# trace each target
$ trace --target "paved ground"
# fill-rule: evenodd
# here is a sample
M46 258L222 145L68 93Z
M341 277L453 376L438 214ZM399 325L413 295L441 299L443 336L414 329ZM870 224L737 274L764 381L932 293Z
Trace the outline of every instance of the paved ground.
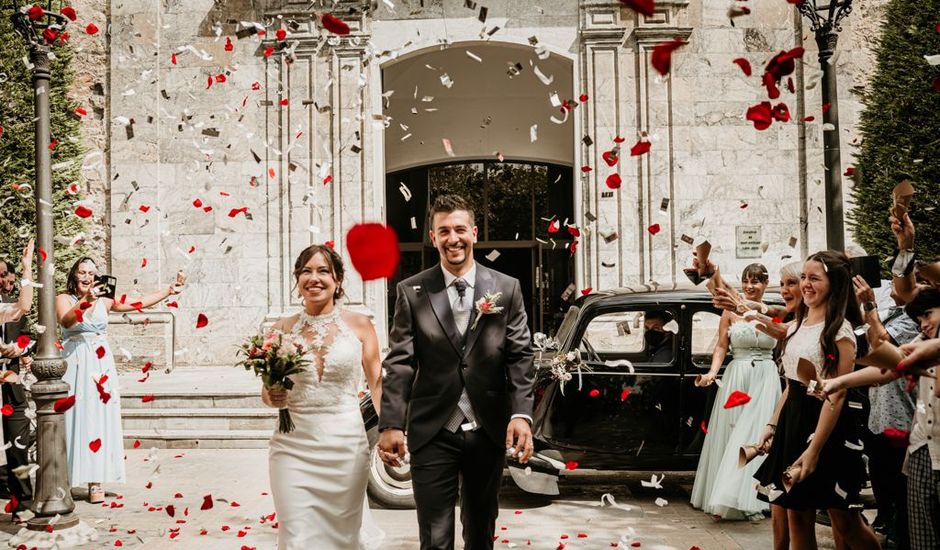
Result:
M79 500L76 510L85 521L97 529L100 539L84 548L108 548L118 546L139 548L260 549L275 548L276 530L266 516L275 512L268 491L266 450L158 450L150 457L150 450L127 450L128 484L107 488L119 494L98 507ZM717 522L686 505L692 480L690 473L666 474L662 490L641 487L641 474L603 474L587 472L561 481L562 497L551 500L522 493L507 477L502 495L498 547L530 547L555 550L563 541L568 549L609 548L627 535L629 542L639 542L642 548L671 548L686 550L695 545L704 550L770 548L771 540L769 520L758 522ZM414 511L374 510L375 519L388 535L382 549L399 550L418 549ZM630 506L630 510L600 504L602 494L611 493L618 504ZM206 494L212 494L215 506L206 512L199 509ZM0 530L14 534L18 527L9 523L9 516L3 516ZM821 547L833 548L825 528L819 527ZM653 502L659 497L669 502L661 508ZM166 505L175 507L175 518L167 515Z

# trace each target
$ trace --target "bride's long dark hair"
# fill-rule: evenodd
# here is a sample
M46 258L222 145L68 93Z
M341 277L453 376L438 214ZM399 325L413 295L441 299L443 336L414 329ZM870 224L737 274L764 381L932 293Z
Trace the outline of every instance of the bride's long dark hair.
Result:
M852 281L852 272L848 257L842 252L827 250L809 256L806 260L822 263L829 281L829 289L824 327L819 339L824 359L822 374L827 378L835 375L838 367L840 356L836 341L836 336L846 318L854 328L863 324ZM796 329L787 337L782 352L786 354L786 346L790 339L800 328L808 312L808 306L801 300L796 312Z

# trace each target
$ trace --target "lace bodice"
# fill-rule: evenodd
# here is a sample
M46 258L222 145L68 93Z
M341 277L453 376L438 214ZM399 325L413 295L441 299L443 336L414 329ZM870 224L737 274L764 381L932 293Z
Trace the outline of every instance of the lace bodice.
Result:
M796 370L800 357L805 358L810 361L816 366L817 374L822 377L822 369L825 362L819 339L825 323L820 322L813 325L802 324L797 331L795 322L790 328L787 335L792 335L787 342L785 353L781 360L784 369L784 373L789 379L798 380ZM837 342L844 339L849 340L854 349L856 345L856 338L849 321L845 319L835 338Z
M741 321L730 324L729 335L733 359L772 359L773 350L776 344L776 340L763 332L758 331L753 321Z
M358 391L363 380L362 359L362 343L343 318L341 310L335 309L328 314L313 316L301 312L300 317L291 330L291 334L302 337L310 347L307 353L311 363L303 374L290 376L296 386L289 392L288 407L293 411L313 410L317 412L344 407L358 408Z

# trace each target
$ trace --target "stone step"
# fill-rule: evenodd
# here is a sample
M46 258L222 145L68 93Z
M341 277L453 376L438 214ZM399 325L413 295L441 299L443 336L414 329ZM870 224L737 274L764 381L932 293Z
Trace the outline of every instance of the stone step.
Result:
M200 407L198 408L127 408L122 410L122 424L125 431L133 431L148 429L167 431L168 430L216 431L223 430L270 430L275 426L278 413L276 409L268 408L238 408Z
M121 404L122 410L140 409L145 410L213 408L230 409L266 409L261 400L259 391L239 391L227 392L223 391L202 393L186 392L155 392L151 393L134 389L134 391L124 391L121 396ZM143 396L153 396L154 400L144 403Z
M144 429L124 430L124 437L125 448L132 448L136 440L140 442L140 448L198 449L266 448L273 432L273 428L264 430L172 430Z

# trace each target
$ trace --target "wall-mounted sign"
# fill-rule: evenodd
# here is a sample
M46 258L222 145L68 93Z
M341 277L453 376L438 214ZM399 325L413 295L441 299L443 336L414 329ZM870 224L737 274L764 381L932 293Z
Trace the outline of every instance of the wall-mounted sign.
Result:
M762 256L761 245L761 226L736 226L736 258L759 258Z

